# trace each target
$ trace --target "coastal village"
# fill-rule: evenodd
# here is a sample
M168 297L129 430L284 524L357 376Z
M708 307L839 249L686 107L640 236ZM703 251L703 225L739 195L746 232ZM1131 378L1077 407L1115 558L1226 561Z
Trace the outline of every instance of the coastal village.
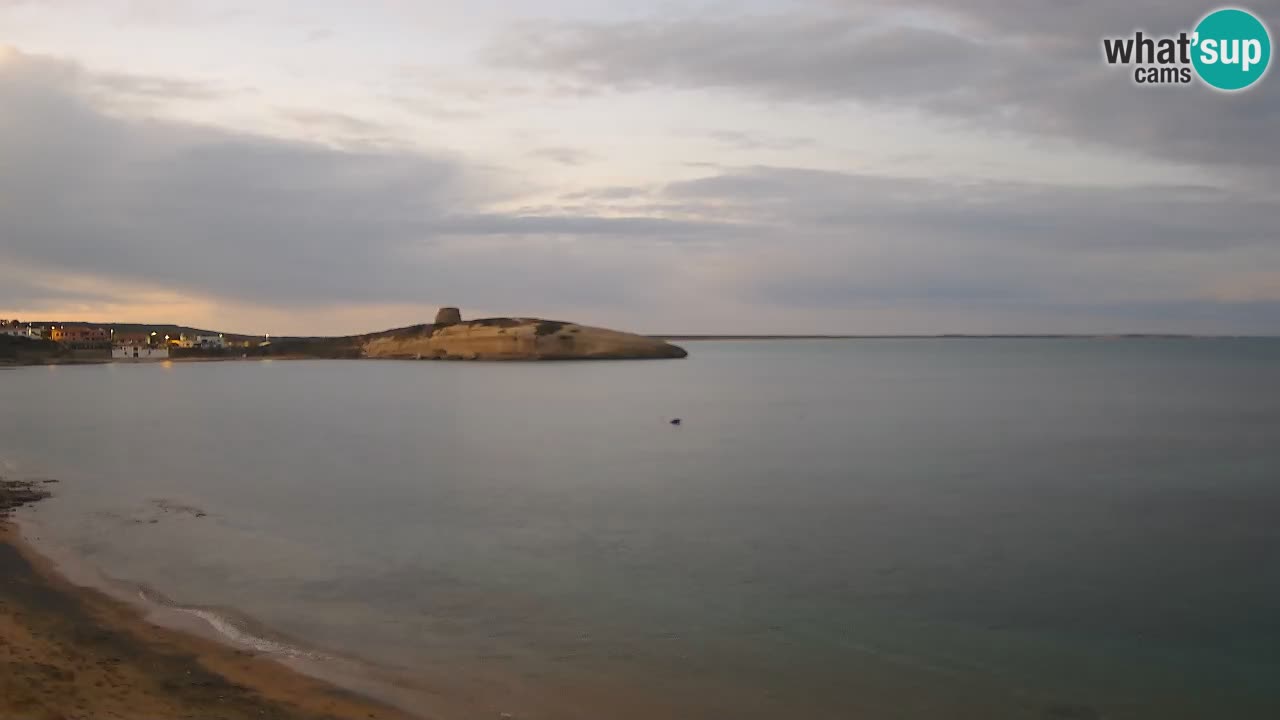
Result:
M233 348L261 347L269 344L269 338L254 338L199 331L180 332L171 327L122 330L112 326L83 323L56 323L26 322L14 320L0 320L0 336L52 342L65 349L106 357L109 351L112 360L166 360L178 351L220 351Z

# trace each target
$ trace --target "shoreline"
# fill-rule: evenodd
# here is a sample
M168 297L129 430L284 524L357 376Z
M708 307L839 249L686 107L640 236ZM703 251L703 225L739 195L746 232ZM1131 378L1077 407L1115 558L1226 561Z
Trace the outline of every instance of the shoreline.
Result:
M302 672L269 655L239 648L203 635L194 624L181 630L170 623L157 624L140 608L90 586L82 586L61 573L56 561L41 554L21 533L21 526L5 513L43 496L41 483L21 483L0 479L0 668L0 717L65 718L207 717L234 720L261 718L309 720L407 720L412 714Z
M110 578L71 549L46 538L36 505L15 519L7 513L42 497L11 505L12 489L42 488L48 480L10 481L0 476L0 717L68 720L86 718L190 718L232 720L420 720L424 718L489 718L515 720L584 720L604 716L622 720L643 720L660 717L719 718L718 695L662 697L662 693L594 676L569 677L497 670L470 662L432 662L427 666L398 670L282 635L231 609L174 605L150 588Z
M34 359L29 361L0 361L0 369L24 367L119 364L124 365L162 365L168 363L237 362L311 360L328 358L318 358L301 355L263 355L259 356L201 356L170 358L142 359L90 358L59 358L55 357Z
M661 341L711 343L735 342L859 341L905 340L1058 340L1093 341L1140 340L1161 341L1234 340L1277 340L1280 336L1252 335L1212 335L1129 333L1125 334L1003 334L981 335L956 334L916 335L875 334L867 335L826 334L804 335L700 335L654 334L642 336ZM32 356L20 358L0 358L0 370L23 367L119 364L130 365L162 365L168 363L182 363L323 360L378 360L501 363L600 361L609 360L650 359L635 357L599 357L509 358L481 357L335 356L290 352L279 354L255 354L195 355L180 357L146 359L116 358L105 356Z

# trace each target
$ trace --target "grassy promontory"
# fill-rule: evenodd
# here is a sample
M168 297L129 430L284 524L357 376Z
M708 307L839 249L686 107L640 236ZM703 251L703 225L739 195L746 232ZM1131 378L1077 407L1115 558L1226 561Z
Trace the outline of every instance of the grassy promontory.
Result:
M515 360L657 359L686 357L686 351L659 338L566 322L540 319L507 317L461 320L457 313L442 311L436 322L366 334L340 337L273 337L268 344L246 348L174 350L174 358L260 357L356 359L360 358L436 360Z
M364 357L415 359L516 360L624 359L683 358L688 354L681 348L659 339L635 334L565 322L530 318L507 318L503 317L416 326L361 336L359 342Z

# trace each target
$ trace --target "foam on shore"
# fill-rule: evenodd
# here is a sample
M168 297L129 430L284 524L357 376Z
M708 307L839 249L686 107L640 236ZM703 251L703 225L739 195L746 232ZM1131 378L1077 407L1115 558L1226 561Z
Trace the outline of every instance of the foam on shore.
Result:
M281 640L272 639L263 634L247 629L249 622L235 620L229 611L193 606L184 606L173 601L153 589L139 586L136 591L137 598L147 605L190 616L200 619L223 639L234 645L241 646L261 653L285 658L307 660L318 660L333 659L328 655L318 651L305 649L297 645Z

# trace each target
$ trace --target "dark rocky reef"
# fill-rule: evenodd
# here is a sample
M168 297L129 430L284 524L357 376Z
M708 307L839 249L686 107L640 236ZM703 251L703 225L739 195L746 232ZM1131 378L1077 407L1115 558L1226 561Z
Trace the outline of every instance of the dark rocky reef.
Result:
M0 477L0 518L2 518L18 507L39 501L49 497L50 493L41 486L49 481L12 481Z

